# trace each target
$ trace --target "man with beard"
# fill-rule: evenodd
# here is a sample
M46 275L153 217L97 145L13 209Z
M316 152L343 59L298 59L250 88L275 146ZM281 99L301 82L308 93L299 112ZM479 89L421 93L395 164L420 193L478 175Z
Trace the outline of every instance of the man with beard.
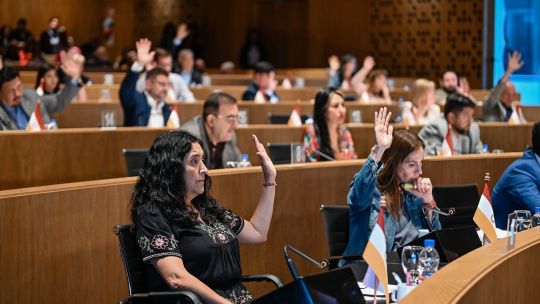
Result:
M470 87L468 81L465 77L461 77L458 79L457 73L453 71L446 71L443 75L440 81L440 88L435 91L436 99L436 104L443 106L446 104L446 100L448 95L452 93L457 92L468 97L470 99L474 101L474 99L470 93Z
M443 117L441 116L420 130L419 135L423 140L425 144L425 151L426 155L439 155L443 149L443 144L450 148L450 154L465 154L482 153L483 144L480 139L480 132L478 124L473 121L473 116L475 104L470 98L458 93L453 93L448 95Z

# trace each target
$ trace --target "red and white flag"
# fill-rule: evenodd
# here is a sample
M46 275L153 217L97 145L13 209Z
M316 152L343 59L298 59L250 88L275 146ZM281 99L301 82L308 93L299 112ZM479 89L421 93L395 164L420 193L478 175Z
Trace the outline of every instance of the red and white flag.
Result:
M254 101L256 103L266 103L266 98L264 94L261 90L258 90L255 96Z
M172 106L171 112L166 124L166 127L170 129L176 129L180 128L180 120L177 109L177 106Z
M379 212L378 219L372 231L364 252L363 257L364 259L375 274L378 280L382 286L385 294L386 303L389 303L387 270L386 255L386 241L384 229L384 217L383 208L381 208ZM376 290L378 289L378 284L374 284L374 286L369 286Z
M296 106L292 111L290 117L288 121L288 125L291 126L302 126L301 114L301 110L300 105L296 105Z
M26 127L26 131L38 131L43 130L45 129L41 112L40 104L39 100L36 104L35 108L30 118Z
M452 156L453 154L453 147L452 132L450 127L449 125L448 131L443 141L441 149L439 154L442 156Z
M519 124L527 122L522 120L520 116L520 106L519 104L514 107L513 106L513 111L508 120L508 123L511 124Z
M494 214L491 202L490 192L487 181L485 181L485 185L477 208L473 217L474 221L483 232L490 242L493 242L497 240L496 227L495 225Z

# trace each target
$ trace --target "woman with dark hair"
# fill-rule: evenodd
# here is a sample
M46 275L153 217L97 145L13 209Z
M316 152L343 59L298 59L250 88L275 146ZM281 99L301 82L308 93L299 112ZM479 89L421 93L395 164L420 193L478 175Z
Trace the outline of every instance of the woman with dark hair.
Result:
M266 240L271 219L275 194L275 185L276 171L269 157L255 135L252 136L264 176L260 199L251 219L246 220L234 214L231 210L224 208L209 194L211 182L207 169L203 162L205 156L199 139L184 130L161 134L153 143L134 189L132 197L131 215L138 242L145 264L145 274L147 287L152 291L169 290L173 289L193 291L206 303L245 303L252 299L251 295L240 282L241 276L239 249L239 243L260 243Z
M40 96L52 94L56 94L60 89L60 85L58 69L54 66L49 64L45 64L39 68L36 80L35 89L38 95Z
M350 210L350 236L348 245L344 253L345 256L362 254L378 216L380 208L383 208L385 222L386 246L388 252L394 251L399 247L419 237L419 229L432 227L436 229L441 229L438 214L432 210L437 208L432 193L432 185L430 179L422 177L422 163L424 155L424 144L417 134L407 130L398 130L393 133L393 127L389 125L391 113L387 113L387 108L382 108L375 116L375 133L376 143L366 161L360 170L353 178L347 199Z
M314 112L314 123L308 123L304 135L303 143L307 155L307 159L311 161L340 160L356 159L357 157L351 135L347 128L343 125L346 113L346 111L343 94L334 88L327 88L319 91L315 97Z

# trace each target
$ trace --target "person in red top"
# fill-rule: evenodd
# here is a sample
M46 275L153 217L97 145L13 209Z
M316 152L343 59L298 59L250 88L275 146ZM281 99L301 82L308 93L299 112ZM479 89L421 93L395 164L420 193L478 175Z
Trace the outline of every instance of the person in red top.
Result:
M319 91L315 97L314 112L314 122L307 124L303 139L303 143L306 153L306 159L310 161L345 160L356 159L357 157L351 135L347 128L343 125L346 113L343 94L334 88L327 88Z

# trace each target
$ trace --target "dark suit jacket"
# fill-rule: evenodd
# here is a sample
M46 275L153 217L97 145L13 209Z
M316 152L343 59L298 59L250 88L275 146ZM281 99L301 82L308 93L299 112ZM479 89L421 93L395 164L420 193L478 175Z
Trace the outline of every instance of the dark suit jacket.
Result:
M119 94L124 114L124 126L147 126L150 116L151 108L144 93L137 92L136 85L139 75L136 73L129 70L121 85ZM164 122L166 123L170 115L171 111L169 107L165 105L162 110L163 112Z
M247 101L254 100L258 91L259 91L259 87L254 83L251 83L247 88L245 92L243 93L242 98L243 101ZM264 92L265 98L268 101L273 97L278 99L279 101L280 97L275 93L277 92L273 92L272 96L265 93Z

